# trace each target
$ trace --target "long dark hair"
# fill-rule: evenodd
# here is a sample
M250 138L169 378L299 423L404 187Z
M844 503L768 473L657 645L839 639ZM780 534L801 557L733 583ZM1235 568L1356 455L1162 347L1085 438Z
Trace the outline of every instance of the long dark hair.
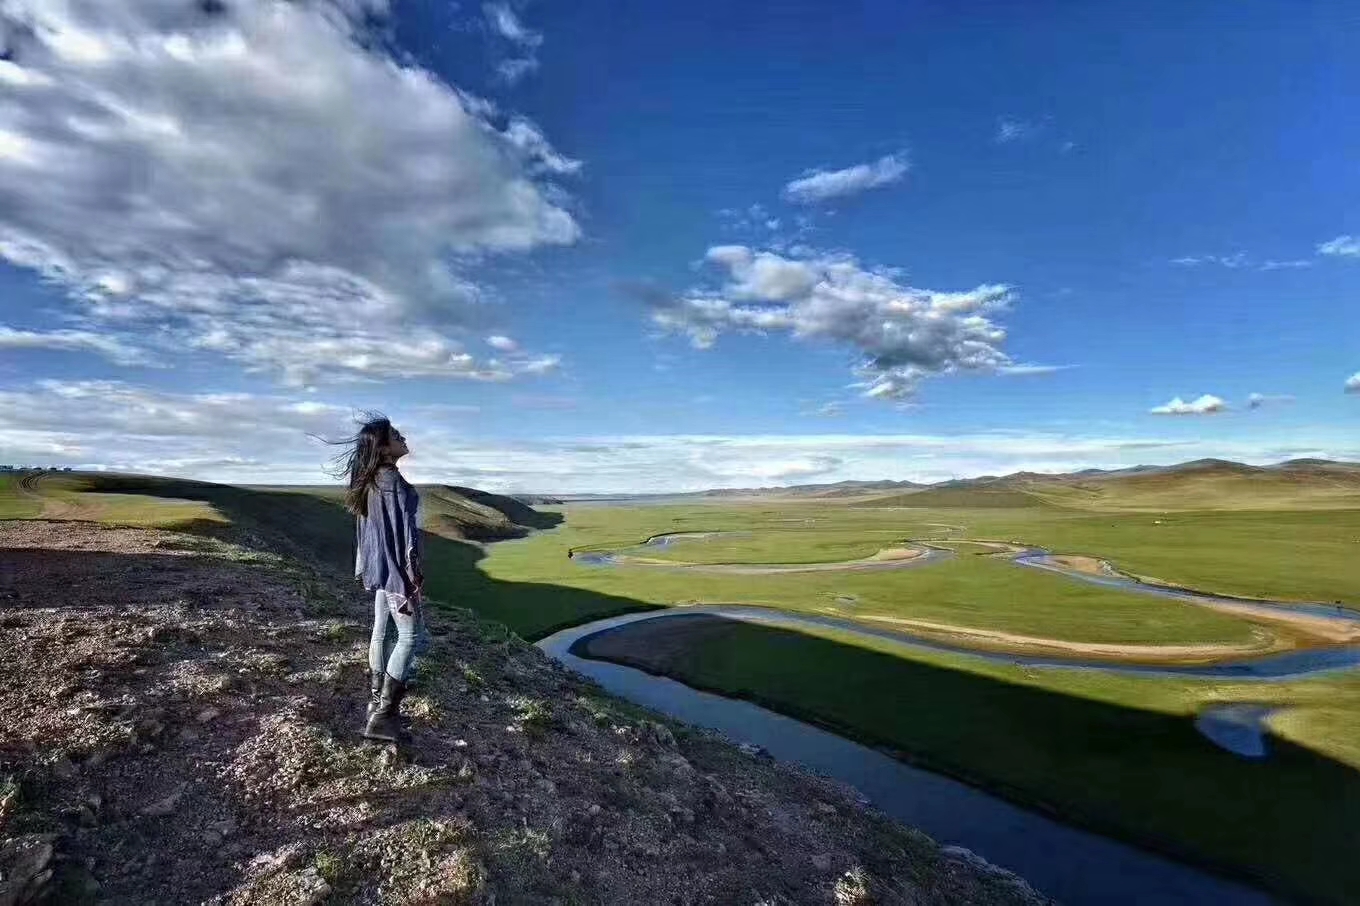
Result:
M348 484L344 499L346 508L356 515L367 515L367 493L374 483L379 469L391 463L384 455L391 441L392 427L390 420L380 413L370 412L362 416L362 422L356 434L344 440L326 442L349 448L332 459L332 472L338 477L346 477Z

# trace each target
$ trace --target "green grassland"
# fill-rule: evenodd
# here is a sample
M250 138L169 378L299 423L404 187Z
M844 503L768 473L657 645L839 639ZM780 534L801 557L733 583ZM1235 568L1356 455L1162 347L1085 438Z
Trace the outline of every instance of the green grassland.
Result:
M1293 896L1338 903L1360 901L1360 864L1352 860L1360 811L1360 677L1340 673L1302 681L1247 683L1025 668L943 653L903 654L902 649L834 631L798 632L720 620L699 644L656 645L649 667L728 694L745 696L1078 820L1264 878ZM639 507L569 506L557 528L484 548L458 540L468 535L506 536L482 506L509 504L427 489L427 588L433 600L469 607L529 638L611 614L696 601L759 604L793 610L880 614L1080 641L1158 642L1237 641L1250 637L1251 623L1193 605L1092 586L977 555L963 545L952 561L893 571L734 575L666 567L590 567L567 553L628 549L652 535L675 532L738 532L641 553L686 562L756 564L854 560L909 539L991 538L1106 558L1132 572L1216 592L1360 604L1360 508L1105 513L1037 499L1039 504L970 506L965 492L934 508L864 507L842 502L735 502ZM352 554L352 524L333 489L247 489L164 479L79 475L46 477L32 488L0 475L0 518L76 518L155 525L210 534L231 531L270 537L343 570ZM1208 702L1277 702L1275 752L1266 762L1239 761L1195 734L1189 717ZM562 518L550 511L535 518L544 529Z
M1067 553L1082 553L1108 558L1128 572L1219 593L1293 600L1360 604L1360 509L1344 510L1308 510L1170 513L1159 517L1127 515L1117 517L1048 513L1041 519L1019 521L995 519L983 526L988 532L1019 535L1027 541Z
M1026 510L944 510L862 509L821 502L774 505L702 504L664 507L574 508L560 530L492 549L483 569L497 579L559 584L658 605L743 602L803 611L835 610L846 616L869 613L1079 641L1140 642L1242 641L1251 627L1239 619L1192 605L1082 584L1063 577L1025 570L966 551L950 562L884 572L813 572L749 576L639 567L589 568L567 558L568 551L624 550L655 534L694 531L736 532L738 536L683 541L667 549L647 548L634 554L685 562L744 564L831 561L860 558L910 538L944 540L961 537L1012 539L1048 546L1057 551L1105 557L1135 572L1214 591L1310 600L1353 600L1360 587L1360 558L1347 538L1360 536L1360 511L1175 515L1156 525L1147 515L1101 516L1049 507ZM533 614L495 613L528 638L562 625L560 613L539 621ZM607 615L592 612L574 623Z
M38 517L43 508L42 498L19 493L20 475L13 473L0 473L0 518L13 519L22 519Z
M671 531L752 531L752 536L681 543L667 550L647 549L645 556L701 563L799 563L860 558L905 539L983 538L1020 541L1064 553L1101 557L1129 572L1211 592L1285 600L1360 603L1360 509L1095 514L1082 510L1047 505L1021 509L967 509L863 508L819 502L744 507L714 506L573 510L568 525L571 543L586 549L624 549L653 534Z
M607 568L582 566L566 558L563 544L574 536L565 532L492 550L483 568L493 577L509 581L551 582L662 606L687 603L745 603L806 612L831 612L851 618L867 613L1079 641L1149 643L1164 641L1245 641L1251 637L1250 624L1230 616L1180 602L1107 589L973 555L923 567L871 572L808 572L756 575L735 575L639 567ZM511 627L532 638L552 625L505 614L492 614L493 618L514 620ZM584 614L588 619L608 614Z
M1360 510L1261 512L1097 515L1053 506L993 509L945 508L930 510L858 507L822 502L802 503L573 508L561 528L479 552L446 549L447 567L433 557L428 569L431 591L477 607L528 638L620 611L693 602L756 604L804 611L891 616L1078 641L1143 642L1242 641L1250 636L1250 623L1201 607L1078 583L1060 576L1029 571L970 552L965 545L953 561L893 571L735 575L666 568L590 568L568 558L568 551L623 549L657 533L706 531L739 533L733 536L683 542L669 549L646 549L646 556L705 563L802 563L856 559L909 539L992 538L1038 543L1060 552L1104 556L1126 570L1208 590L1247 595L1355 602L1360 583ZM90 518L126 524L189 526L209 531L235 520L347 554L352 538L334 489L247 489L164 479L87 475L48 475L29 490L9 475L0 477L0 517ZM476 505L446 489L426 489L427 518L441 537L457 537ZM538 596L500 593L504 583L541 587ZM468 563L479 561L483 578L470 582Z
M27 487L19 475L0 475L0 518L23 518L84 519L131 526L154 526L201 521L225 523L227 519L206 502L182 499L178 500L133 493L104 493L99 489L105 486L100 479L77 475L59 474L45 475L36 481L30 478L31 487Z
M699 539L681 539L666 548L649 547L635 551L638 556L701 564L781 564L790 565L858 560L872 556L881 549L900 546L901 533L890 531L856 530L798 531L779 526L756 535L744 535Z

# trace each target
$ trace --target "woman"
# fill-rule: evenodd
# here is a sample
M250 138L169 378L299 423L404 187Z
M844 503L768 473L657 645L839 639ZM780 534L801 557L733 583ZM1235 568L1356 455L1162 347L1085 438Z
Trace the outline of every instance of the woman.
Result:
M357 518L357 545L355 575L374 596L374 621L369 649L370 697L364 738L393 742L398 739L398 713L417 655L424 649L427 638L421 606L423 582L420 535L418 527L418 493L397 470L396 462L410 452L403 436L385 417L371 416L352 440L353 447L345 457L348 485L344 503Z

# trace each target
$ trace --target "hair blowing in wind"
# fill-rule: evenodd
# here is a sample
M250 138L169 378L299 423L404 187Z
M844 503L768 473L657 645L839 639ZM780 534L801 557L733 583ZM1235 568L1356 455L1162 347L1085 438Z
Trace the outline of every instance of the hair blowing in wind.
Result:
M379 413L372 412L364 414L359 430L351 437L343 440L326 442L336 446L344 446L348 448L333 459L333 474L348 480L344 499L346 508L355 515L361 515L367 512L367 493L374 483L378 471L387 461L387 451L390 445L392 426L388 418Z

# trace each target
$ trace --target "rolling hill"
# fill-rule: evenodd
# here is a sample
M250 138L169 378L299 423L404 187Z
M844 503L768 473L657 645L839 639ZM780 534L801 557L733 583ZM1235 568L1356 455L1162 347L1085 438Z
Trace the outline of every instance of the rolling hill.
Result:
M1166 467L1142 466L1119 470L1088 470L1066 474L1019 473L945 482L903 494L877 496L854 503L858 506L965 507L1005 508L1048 504L1090 510L1158 511L1208 509L1319 509L1360 507L1360 464L1303 458L1269 466L1255 466L1219 459L1203 459Z
M309 550L326 547L349 549L352 544L353 520L342 510L340 486L239 487L185 479L102 473L29 472L8 474L0 483L0 518L59 518L133 525L165 523L167 506L174 504L181 529L191 524L241 522L266 535L303 542ZM420 485L421 515L426 530L450 539L486 542L524 537L533 529L551 528L562 520L560 514L539 512L516 499L469 488L444 485Z
M824 484L809 484L786 487L730 488L707 490L688 495L675 495L715 498L737 497L744 498L754 497L801 498L831 498L852 497L872 493L913 490L929 486L907 480L897 481L888 480L868 481L845 480L840 482Z

